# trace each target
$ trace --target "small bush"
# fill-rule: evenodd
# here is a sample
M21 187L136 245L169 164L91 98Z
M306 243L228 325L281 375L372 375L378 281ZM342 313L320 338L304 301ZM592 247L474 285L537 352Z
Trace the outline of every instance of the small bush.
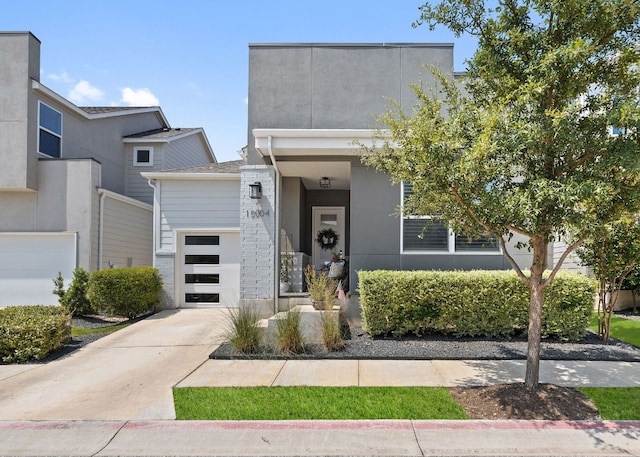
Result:
M89 282L88 295L92 305L96 310L112 315L133 318L149 312L159 305L162 282L160 275L157 269L150 267L137 267L133 268L118 268L95 271L91 274Z
M422 334L435 332L463 336L507 337L526 334L528 324L529 290L513 271L468 271L464 272L420 271L360 271L359 276L360 300L364 329L372 335L390 334L401 335L409 333ZM595 282L589 278L572 272L560 272L546 291L543 311L542 336L575 341L584 335L590 314L594 307Z
M232 344L235 351L246 354L257 352L260 347L261 341L261 333L258 324L260 317L259 313L253 308L246 306L241 307L229 310L228 323L227 338Z
M292 309L286 312L284 316L276 320L277 326L277 345L279 350L286 355L302 353L304 344L301 329L301 316L300 312Z
M14 306L0 309L0 358L4 363L24 362L34 359L38 360L43 358L48 354L61 346L71 336L70 315L64 307L58 306Z
M76 268L73 273L73 278L68 290L60 300L60 304L69 310L69 313L74 316L77 316L89 314L94 312L87 294L89 279L89 273L85 270L81 268Z

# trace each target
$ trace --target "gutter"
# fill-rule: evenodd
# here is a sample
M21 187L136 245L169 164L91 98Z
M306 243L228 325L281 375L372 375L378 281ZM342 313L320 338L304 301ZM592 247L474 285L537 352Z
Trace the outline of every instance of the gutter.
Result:
M280 251L280 199L280 174L272 148L272 135L268 135L267 143L267 147L270 158L275 171L275 181L274 185L275 189L275 193L274 198L275 202L275 219L274 223L275 231L274 250L275 250L273 270L276 273L274 279L274 314L278 314L279 297L280 289L279 291Z

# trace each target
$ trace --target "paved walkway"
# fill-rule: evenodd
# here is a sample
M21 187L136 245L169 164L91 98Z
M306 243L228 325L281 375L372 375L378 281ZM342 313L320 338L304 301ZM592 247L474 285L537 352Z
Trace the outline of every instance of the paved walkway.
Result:
M275 386L293 386L297 385L320 386L469 386L491 385L501 383L524 382L525 364L523 360L344 360L208 360L180 383L176 387ZM540 382L573 387L640 387L640 362L562 361L552 361L542 360L540 367Z
M28 365L0 365L0 420L160 420L175 419L172 394L172 388L205 361L222 340L221 335L224 324L225 310L200 309L180 311L164 311L108 336L101 338L69 356L46 364Z
M208 356L221 341L227 312L219 310L185 310L163 312L95 342L65 358L42 365L0 365L0 456L65 455L391 455L640 455L640 422L458 421L329 421L223 422L175 421L171 391L174 386L273 385L431 385L435 386L478 385L522 381L525 361L381 361L359 360L287 361L241 361L209 360ZM541 381L572 386L640 386L640 363L541 361Z

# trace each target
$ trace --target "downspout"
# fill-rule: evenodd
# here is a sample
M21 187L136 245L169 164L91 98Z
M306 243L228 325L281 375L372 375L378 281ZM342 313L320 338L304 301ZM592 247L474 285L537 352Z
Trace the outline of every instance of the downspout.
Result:
M275 251L274 260L274 272L276 272L275 278L279 278L280 246L280 174L272 148L272 135L268 136L267 146L272 165L275 171L275 181L274 185L275 191L274 195L275 211L275 238L274 247ZM279 280L274 280L274 314L278 314L279 294Z
M102 189L98 188L98 193L100 197L99 202L99 206L98 243L98 259L97 270L101 270L103 262L103 245L104 223L104 203L106 196Z
M153 189L154 193L154 205L153 214L152 221L153 219L152 238L152 244L154 252L153 253L153 266L156 267L156 253L158 249L156 245L157 240L156 235L156 230L158 226L157 219L157 215L159 212L157 203L158 193L158 189L156 185L156 181L153 179L148 179L147 184Z

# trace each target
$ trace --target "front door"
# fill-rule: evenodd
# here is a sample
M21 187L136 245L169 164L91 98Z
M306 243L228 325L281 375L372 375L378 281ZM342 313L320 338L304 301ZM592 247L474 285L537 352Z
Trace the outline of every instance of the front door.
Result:
M313 258L312 261L317 270L325 266L325 263L331 261L332 251L337 253L340 251L345 252L345 207L312 207L312 239L313 249L312 254ZM332 233L337 234L337 241L333 247L330 247L333 241L331 237ZM322 245L318 240L318 236L323 234L325 235L322 239Z

